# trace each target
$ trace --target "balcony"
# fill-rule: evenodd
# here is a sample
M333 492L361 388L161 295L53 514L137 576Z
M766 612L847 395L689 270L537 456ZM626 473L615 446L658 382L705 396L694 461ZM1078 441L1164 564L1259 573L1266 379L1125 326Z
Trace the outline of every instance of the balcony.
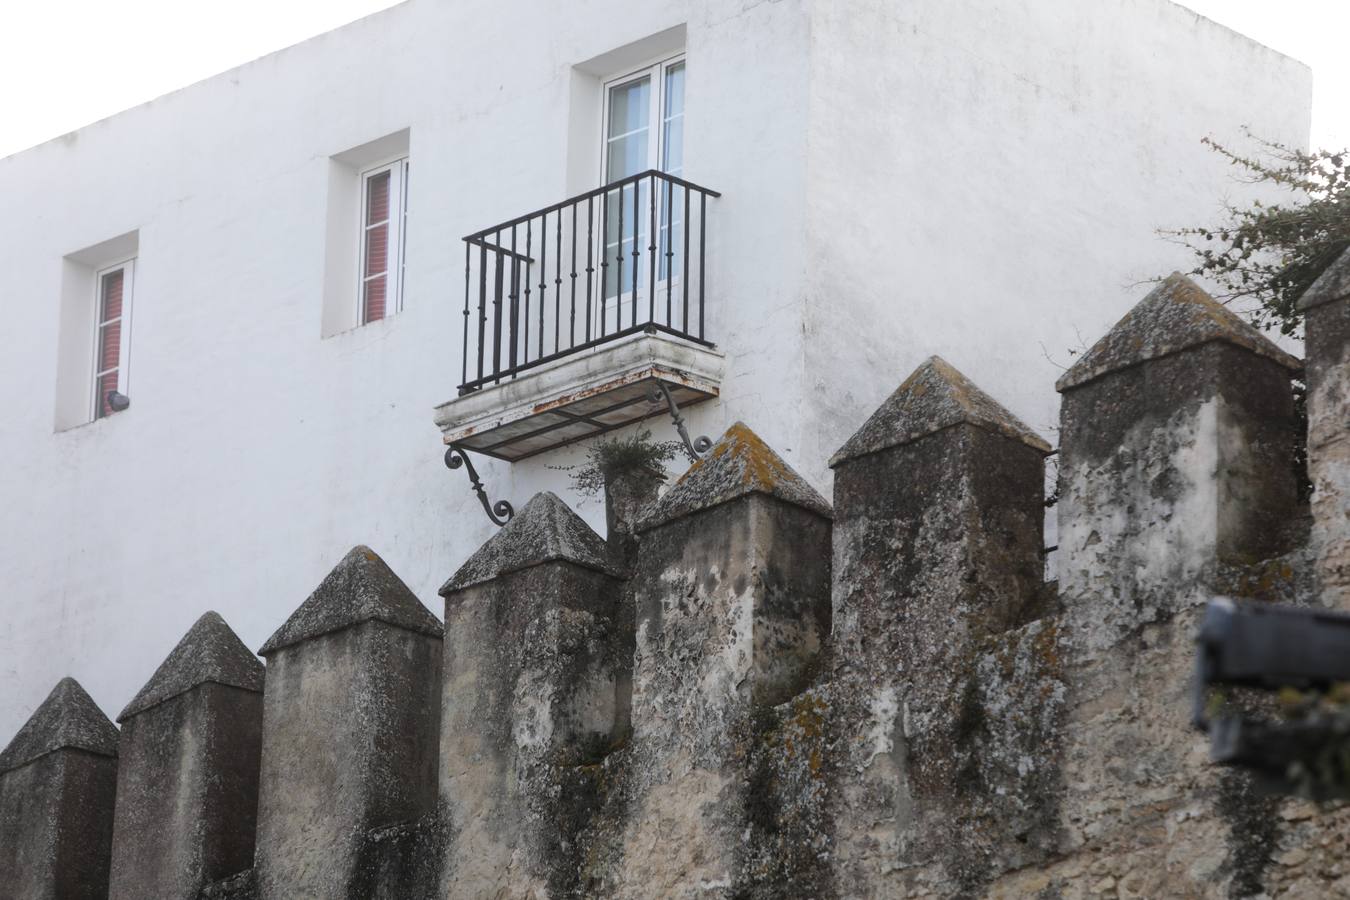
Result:
M511 462L669 411L666 394L681 408L718 396L723 362L708 334L706 262L709 200L719 193L653 169L466 236L463 357L458 398L436 408L436 421L447 443Z

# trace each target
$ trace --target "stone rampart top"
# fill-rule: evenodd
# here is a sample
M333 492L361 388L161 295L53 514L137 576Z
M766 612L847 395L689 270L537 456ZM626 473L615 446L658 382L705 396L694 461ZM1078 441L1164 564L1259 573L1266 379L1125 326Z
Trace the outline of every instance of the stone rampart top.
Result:
M728 502L753 493L763 494L809 510L827 518L832 518L832 509L822 496L742 422L734 423L703 458L692 465L637 525L638 531L647 530L675 519Z
M831 459L829 464L832 468L850 460L896 446L903 445L957 424L969 424L1026 444L1044 454L1052 451L1049 444L1015 416L977 387L951 365L938 356L932 356L918 367L883 403L877 410Z
M119 724L137 714L184 693L204 683L215 683L259 693L263 690L265 669L262 663L243 643L218 613L209 611L198 619L155 672L149 681L118 716Z
M501 529L479 548L438 591L442 596L495 578L501 575L549 562L564 561L617 577L621 574L612 561L605 541L563 501L550 491L537 494Z
M75 679L66 676L59 682L0 755L0 774L16 769L48 753L64 748L77 749L109 757L117 757L119 732Z
M369 621L376 620L412 631L439 638L443 637L443 627L404 583L372 549L359 545L350 551L326 577L310 596L268 640L258 652L263 656L305 640Z
M1259 331L1212 298L1190 279L1174 272L1131 310L1071 368L1056 382L1056 389L1062 393L1110 373L1149 360L1163 357L1211 342L1225 342L1251 351L1293 371L1302 370L1301 362L1275 345Z
M1299 301L1298 307L1304 310L1350 297L1350 249L1347 249L1306 291Z

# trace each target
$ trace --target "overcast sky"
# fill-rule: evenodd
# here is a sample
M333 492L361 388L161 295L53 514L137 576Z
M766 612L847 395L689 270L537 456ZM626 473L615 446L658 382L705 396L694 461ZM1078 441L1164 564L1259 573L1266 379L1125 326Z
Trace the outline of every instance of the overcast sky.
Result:
M202 0L40 0L26 3L14 1L0 15L0 158L395 3L390 0L231 0L227 3ZM1350 54L1343 49L1350 40L1350 3L1338 0L1191 0L1184 5L1311 65L1315 81L1313 145L1338 148L1350 146Z

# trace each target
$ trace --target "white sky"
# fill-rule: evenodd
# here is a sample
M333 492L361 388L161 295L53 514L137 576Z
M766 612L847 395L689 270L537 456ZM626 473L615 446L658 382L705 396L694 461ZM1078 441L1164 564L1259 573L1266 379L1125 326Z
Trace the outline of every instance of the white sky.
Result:
M393 4L395 0L231 0L227 3L198 0L7 0L0 9L0 158ZM1350 147L1350 54L1343 49L1350 40L1350 3L1340 0L1188 0L1184 5L1311 65L1315 82L1313 146Z

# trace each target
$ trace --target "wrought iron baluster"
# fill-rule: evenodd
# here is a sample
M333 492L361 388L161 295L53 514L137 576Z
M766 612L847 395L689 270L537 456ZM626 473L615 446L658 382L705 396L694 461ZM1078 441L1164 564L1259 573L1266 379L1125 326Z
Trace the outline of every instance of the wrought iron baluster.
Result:
M663 199L666 215L664 266L666 285L666 326L674 327L672 308L672 284L674 279L673 264L673 216L674 186L664 181L662 187Z
M577 216L578 204L572 204L571 254L571 290L569 336L569 348L574 347L576 334L575 325L577 289L576 281L577 277L576 261L577 241Z
M640 254L639 247L639 220L640 182L633 181L633 209L632 220L633 226L632 253L633 259L631 279L631 323L634 328L637 324L637 297L636 292L638 287Z
M592 306L592 289L594 269L593 226L594 219L593 198L588 198L586 273L587 277L586 284L586 310L585 333L587 343L591 340L592 319L593 315Z
M705 268L706 246L706 208L707 194L700 191L700 244L699 275L699 329L698 336L701 341L704 337L705 329Z
M526 221L525 276L523 324L521 337L522 349L522 361L529 362L530 299L532 275L532 219Z
M648 323L653 323L655 319L655 307L657 256L657 244L656 179L654 175L649 178L649 244L648 248L649 282L649 312Z
M683 239L683 275L682 282L683 304L683 312L682 327L686 333L689 329L689 269L690 249L689 245L690 225L690 202L689 189L684 187L684 212L682 221Z
M561 349L559 341L561 316L560 311L561 285L562 281L561 274L561 261L562 257L561 248L562 213L560 210L557 216L555 240L555 342L554 348L555 352Z
M625 202L624 187L619 187L617 208L618 208L616 261L616 300L615 304L616 320L616 332L622 330L621 309L621 303L623 292L623 272L624 254L622 249L623 237L623 219Z
M470 270L471 266L471 244L465 243L465 298L463 314L463 341L462 374L461 383L467 383L468 362L469 358L468 346L471 286Z
M484 331L487 327L487 292L488 278L487 255L487 243L478 244L478 381L483 381L483 343Z

